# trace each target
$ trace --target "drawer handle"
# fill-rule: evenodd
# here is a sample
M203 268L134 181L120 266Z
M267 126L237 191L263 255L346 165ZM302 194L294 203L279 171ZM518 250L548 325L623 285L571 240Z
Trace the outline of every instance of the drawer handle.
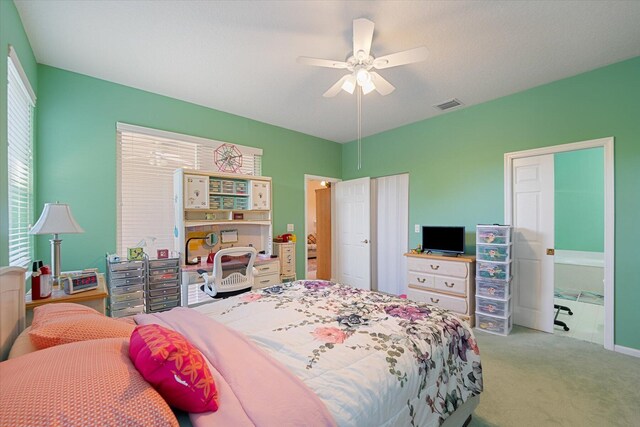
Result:
M436 303L436 304L440 302L438 301L441 299L438 299L430 298L431 302Z
M426 279L418 277L417 279L419 283L425 283L426 281Z
M263 280L259 282L262 284L270 283L269 282L269 280L268 279L267 280Z
M270 268L266 267L261 267L263 268L258 268L258 270L262 271L266 271Z
M435 266L431 264L431 266L430 264L431 269L436 270L438 270L440 266L439 265L435 265Z
M450 285L448 281L447 283L446 281L444 282L446 287L451 288L455 286L455 283L452 282Z

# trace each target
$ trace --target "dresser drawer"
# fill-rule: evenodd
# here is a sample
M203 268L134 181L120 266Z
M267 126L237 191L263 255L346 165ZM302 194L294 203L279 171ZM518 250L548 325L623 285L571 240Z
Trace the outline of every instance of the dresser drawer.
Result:
M450 277L445 277L435 276L435 289L462 295L466 295L466 279L462 278Z
M437 306L441 308L453 311L457 313L464 314L468 314L468 307L466 299L437 293L428 291L415 289L410 287L407 293L408 298L419 302L423 302Z
M446 276L452 276L466 278L468 275L469 270L468 263L464 262L448 261L444 261L432 259L409 257L407 261L409 271L422 272Z
M255 268L258 272L256 275L257 277L265 275L273 274L274 273L278 274L279 272L279 266L277 262L272 262L268 263L262 264L255 266Z
M280 276L277 272L271 274L258 276L254 277L254 284L253 289L258 289L275 285L280 283Z
M411 284L416 285L420 287L433 288L435 287L435 280L433 275L422 274L418 272L410 271L408 273L408 283Z

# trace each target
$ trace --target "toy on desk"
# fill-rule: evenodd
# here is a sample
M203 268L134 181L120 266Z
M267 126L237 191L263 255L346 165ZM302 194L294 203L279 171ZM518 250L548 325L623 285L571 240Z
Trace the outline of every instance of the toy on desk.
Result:
M424 251L422 251L422 246L420 243L415 249L411 249L410 252L410 253L415 254L420 254Z
M49 266L44 266L41 260L33 261L32 274L32 300L42 299L50 297L52 292L52 280Z
M288 233L286 234L280 235L275 238L274 237L274 242L279 243L296 242L296 235L294 234Z
M144 260L144 249L141 247L136 247L134 248L128 248L128 254L127 259L131 261L137 261Z
M167 249L158 249L157 252L157 258L160 259L168 259L169 257L169 250Z

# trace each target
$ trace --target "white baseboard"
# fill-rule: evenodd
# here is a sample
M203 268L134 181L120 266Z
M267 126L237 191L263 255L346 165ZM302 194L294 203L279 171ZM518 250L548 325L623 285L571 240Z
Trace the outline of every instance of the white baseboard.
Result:
M635 357L640 358L640 350L617 345L614 346L614 351L620 353Z

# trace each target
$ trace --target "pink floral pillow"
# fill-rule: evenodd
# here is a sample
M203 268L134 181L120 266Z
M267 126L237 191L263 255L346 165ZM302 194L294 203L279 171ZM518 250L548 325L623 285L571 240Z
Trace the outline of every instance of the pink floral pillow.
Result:
M213 377L202 354L184 337L179 333L156 324L150 324L136 327L131 336L129 351L129 355L135 366L142 375L164 398L171 406L188 412L195 413L214 411L218 409L218 395Z

